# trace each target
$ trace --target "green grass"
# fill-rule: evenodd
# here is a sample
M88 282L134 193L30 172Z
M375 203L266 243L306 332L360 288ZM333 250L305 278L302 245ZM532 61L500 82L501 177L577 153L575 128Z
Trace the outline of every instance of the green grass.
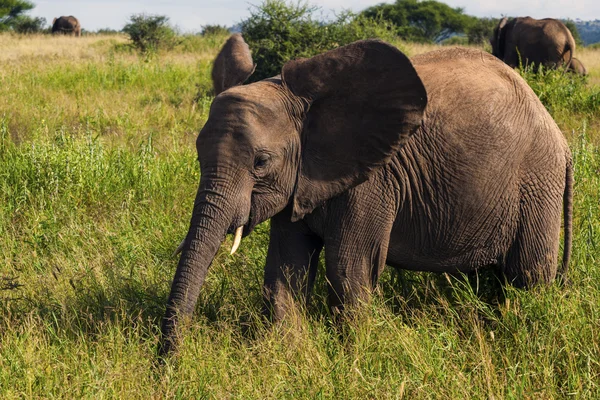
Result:
M600 138L597 131L600 126L600 86L589 84L590 77L583 77L570 73L565 73L559 70L526 68L520 72L557 122L565 130L570 131L583 129L587 126L592 126L592 130L587 132L596 143Z
M528 291L491 289L485 273L473 286L460 277L386 271L375 297L341 331L332 325L325 304L326 287L321 269L312 306L281 326L267 328L260 320L262 273L268 240L268 223L244 240L236 257L229 256L226 243L214 262L201 295L196 314L184 333L179 355L160 366L155 359L158 330L177 260L170 255L186 232L199 175L194 146L195 135L205 121L210 103L209 61L216 51L216 43L211 52L189 53L183 48L149 61L100 46L96 57L75 60L47 57L0 63L0 384L0 398L142 398L450 398L600 398L600 380L600 154L595 129L600 119L593 98L598 89L576 82L564 86L553 77L527 77L537 93L545 92L547 106L567 132L575 160L574 246L568 286L553 285Z

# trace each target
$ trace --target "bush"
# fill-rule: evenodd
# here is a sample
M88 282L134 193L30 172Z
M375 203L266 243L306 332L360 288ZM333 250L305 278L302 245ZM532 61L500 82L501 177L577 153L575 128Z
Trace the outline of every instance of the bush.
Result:
M562 21L565 25L570 31L575 41L577 46L583 47L584 45L580 34L578 30L577 26L573 20L564 20Z
M291 3L281 0L267 0L261 5L251 9L251 16L241 24L242 33L252 52L254 61L257 65L256 70L251 79L255 81L267 78L278 74L285 62L298 57L310 57L323 52L361 39L376 38L391 40L395 38L395 28L393 24L345 12L332 21L315 20L314 16L318 8L309 5L305 2Z
M596 118L600 116L600 89L595 86L588 86L587 83L588 78L574 74L566 73L561 69L549 69L542 67L528 66L520 70L521 74L548 110L554 116L561 113L570 114L588 115Z
M229 35L230 33L229 29L225 26L217 25L206 25L202 27L201 34L203 36L212 36L210 35L218 36L222 36Z
M100 28L102 29L98 29L95 33L98 35L114 35L119 33L120 32L116 30L111 28Z
M43 33L47 30L46 27L46 19L42 17L18 16L12 23L13 30L17 33L24 34L28 34Z
M127 33L132 41L132 45L142 53L150 53L158 51L160 49L171 49L175 44L175 39L176 33L168 24L169 19L167 16L139 14L135 14L130 17L130 22L123 27L123 32Z
M468 44L475 44L480 45L489 43L490 38L493 36L493 32L499 21L499 19L493 18L476 18L474 17L471 23L467 29Z

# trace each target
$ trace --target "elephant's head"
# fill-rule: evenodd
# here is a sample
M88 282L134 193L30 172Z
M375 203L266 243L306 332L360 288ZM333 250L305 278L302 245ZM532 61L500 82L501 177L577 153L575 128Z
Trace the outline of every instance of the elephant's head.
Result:
M579 59L573 57L570 64L568 68L569 71L575 73L579 75L586 76L587 74L587 70L583 64Z
M226 234L235 234L234 246L257 225L290 206L293 221L301 219L321 203L368 179L373 172L390 161L392 156L420 125L427 100L425 88L408 58L396 48L380 41L368 40L335 49L309 59L298 59L284 64L280 76L246 85L227 87L213 101L208 120L197 138L196 146L202 173L188 231L173 283L162 328L163 338L162 353L167 352L173 346L173 330L178 318L192 313L209 266ZM250 52L244 52L246 59L237 61L212 77L233 86L242 82L237 77L252 61ZM227 43L216 60L236 59Z
M499 21L498 25L494 28L493 35L490 39L490 43L492 47L492 54L500 59L504 58L505 45L506 35L507 30L508 18L504 17Z

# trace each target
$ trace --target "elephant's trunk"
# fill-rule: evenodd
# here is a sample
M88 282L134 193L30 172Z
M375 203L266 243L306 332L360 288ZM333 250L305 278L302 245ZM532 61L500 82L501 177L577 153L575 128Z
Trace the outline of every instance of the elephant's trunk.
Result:
M163 355L170 352L176 344L175 331L178 321L192 314L209 267L234 219L233 210L230 199L225 198L229 190L216 190L212 184L203 179L196 197L190 228L187 235L172 285L165 315L162 322L162 336L159 353Z

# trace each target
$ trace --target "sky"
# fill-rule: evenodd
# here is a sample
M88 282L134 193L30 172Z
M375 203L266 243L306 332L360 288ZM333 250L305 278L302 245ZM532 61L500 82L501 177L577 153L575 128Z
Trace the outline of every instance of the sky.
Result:
M184 32L199 32L203 25L212 24L231 26L248 17L250 5L260 4L262 0L89 0L32 0L36 6L29 14L44 17L50 24L55 16L74 15L79 19L84 29L95 30L102 28L110 28L120 30L126 23L130 14L141 13L166 15L170 18L170 22ZM502 15L515 16L530 16L536 18L551 17L590 20L600 19L600 0L440 0L454 7L463 7L467 14L483 17L498 17ZM370 0L309 0L309 3L321 7L325 15L331 15L344 9L348 9L358 12L367 7L384 2L389 3L394 1Z

